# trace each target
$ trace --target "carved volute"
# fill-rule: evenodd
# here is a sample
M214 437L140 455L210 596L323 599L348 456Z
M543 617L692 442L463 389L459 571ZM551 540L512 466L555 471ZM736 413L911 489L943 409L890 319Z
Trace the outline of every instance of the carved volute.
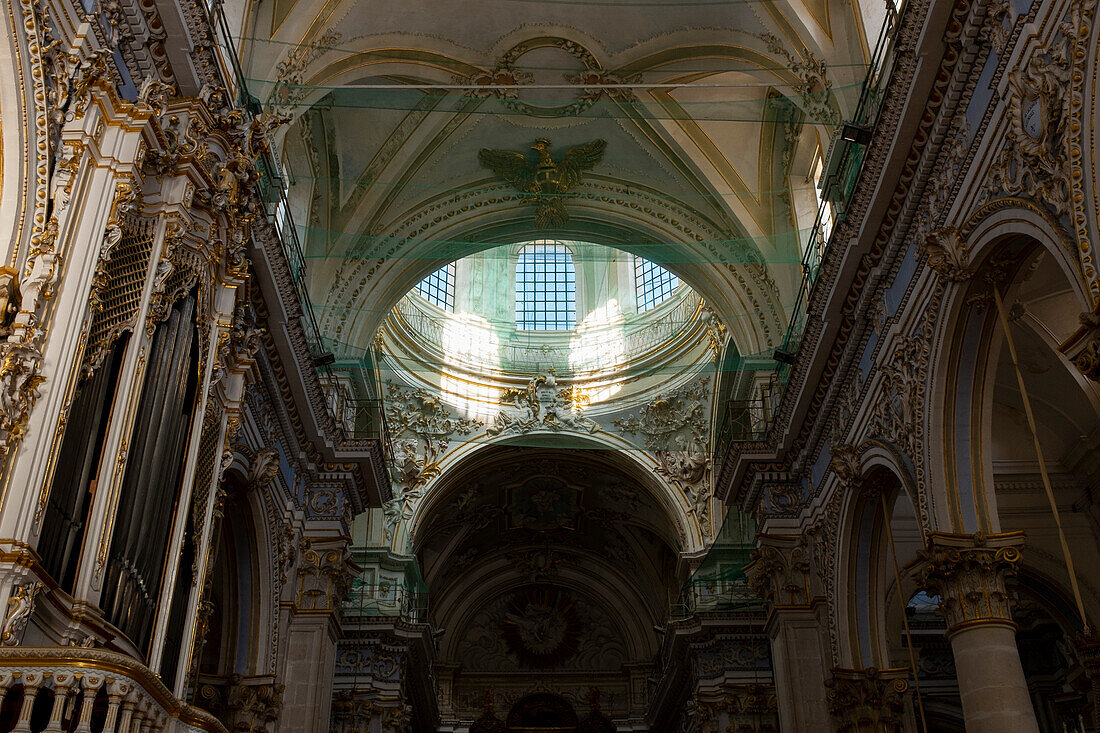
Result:
M921 553L916 573L918 584L928 592L940 596L940 609L945 618L949 634L973 624L988 623L1012 625L1010 602L1005 589L1005 579L1015 573L1020 560L1019 547L1025 539L1022 532L986 535L963 535L936 533L930 535L928 550Z
M909 690L908 669L854 669L834 668L831 678L827 680L827 700L830 712L834 717L840 733L854 733L858 731L872 731L876 733L891 733L902 730L902 716L904 709L904 695Z
M805 545L794 538L778 537L764 535L760 537L757 549L753 552L752 562L746 569L749 584L770 610L781 608L808 608L819 594L816 587L816 577L812 571L812 564L809 551Z

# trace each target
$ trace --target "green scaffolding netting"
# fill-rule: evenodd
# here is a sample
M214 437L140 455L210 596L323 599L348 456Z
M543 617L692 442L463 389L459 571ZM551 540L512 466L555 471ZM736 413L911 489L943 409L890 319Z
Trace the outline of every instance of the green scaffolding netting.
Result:
M681 589L678 601L671 610L671 619L686 618L698 613L746 610L759 607L759 600L748 586L744 568L751 562L751 554L754 547L754 522L738 509L730 507L727 511L712 545L701 563Z

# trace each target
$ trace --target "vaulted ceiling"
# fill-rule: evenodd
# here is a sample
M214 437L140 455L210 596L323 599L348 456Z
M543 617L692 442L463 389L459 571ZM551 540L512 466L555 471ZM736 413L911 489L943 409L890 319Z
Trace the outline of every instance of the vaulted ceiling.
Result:
M726 323L741 353L761 353L780 343L801 278L799 230L810 226L816 205L808 175L818 150L827 148L837 122L851 114L867 64L865 24L876 28L879 18L863 18L855 4L838 0L756 0L748 2L600 2L497 0L461 4L424 0L275 0L254 5L242 19L241 48L251 93L292 121L281 132L295 218L309 258L311 293L323 334L339 353L369 343L387 311L417 280L444 262L494 244L548 235L610 243L662 263L700 291ZM605 155L564 198L571 221L559 231L537 230L529 202L477 161L480 148L527 152L537 138L549 138L555 162L571 147L597 139L608 141Z

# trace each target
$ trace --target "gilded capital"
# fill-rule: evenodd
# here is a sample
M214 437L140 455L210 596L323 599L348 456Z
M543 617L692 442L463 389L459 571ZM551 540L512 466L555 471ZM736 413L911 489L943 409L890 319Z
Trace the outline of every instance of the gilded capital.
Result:
M940 611L944 616L949 634L971 625L987 623L1012 625L1011 605L1005 589L1005 579L1015 573L1020 559L1019 546L1025 541L1023 532L966 535L934 532L930 534L928 549L921 553L916 575L918 584L927 591L940 596Z
M760 537L757 549L753 551L751 564L745 568L749 585L769 608L808 607L818 594L814 587L815 580L809 548L797 539L764 535Z
M298 570L298 590L296 604L297 610L322 611L336 611L347 597L354 577L358 574L359 569L351 560L351 556L345 544L339 543L328 545L306 539L303 543Z
M826 682L827 691L826 700L830 711L838 724L837 730L843 733L868 730L888 732L902 731L902 716L904 709L904 696L909 689L908 668L878 669L874 668L860 669L834 668L831 676Z

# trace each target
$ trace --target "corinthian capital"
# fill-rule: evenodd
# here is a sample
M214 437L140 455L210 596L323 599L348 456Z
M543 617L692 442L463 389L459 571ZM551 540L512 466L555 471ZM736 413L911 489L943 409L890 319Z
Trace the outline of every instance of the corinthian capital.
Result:
M360 570L351 560L351 556L344 542L331 542L306 540L300 556L298 571L298 591L296 605L299 610L315 610L336 611L347 597L353 580Z
M904 697L909 688L907 668L883 669L854 669L834 668L830 679L826 680L828 705L831 714L838 720L838 730L842 733L870 730L885 732L901 731Z
M1019 547L1025 539L1022 532L985 535L981 533L973 535L931 533L927 550L921 553L917 574L918 584L929 592L940 596L940 607L950 634L970 625L988 623L1012 625L1011 607L1005 588L1005 579L1015 573L1020 559Z
M816 587L816 577L813 572L809 548L797 538L763 535L759 538L757 549L753 552L751 564L746 568L749 585L770 609L788 607L808 607L818 594Z

